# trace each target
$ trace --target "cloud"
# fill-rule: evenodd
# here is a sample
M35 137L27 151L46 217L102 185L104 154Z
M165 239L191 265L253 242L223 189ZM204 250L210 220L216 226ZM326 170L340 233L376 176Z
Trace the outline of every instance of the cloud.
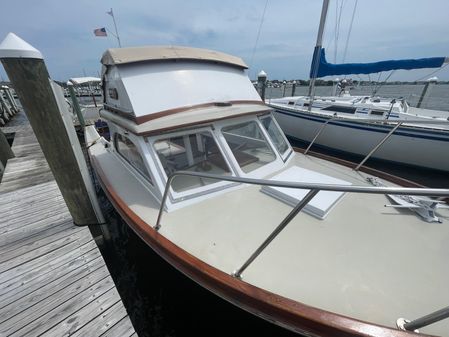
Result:
M26 0L17 0L7 3L8 15L3 15L0 30L0 40L11 30L40 50L44 55L51 74L55 79L64 80L85 73L96 76L100 68L100 58L105 49L118 46L111 33L107 38L94 37L93 28L106 27L114 33L112 18L105 12L113 7L123 46L178 44L215 49L241 57L248 63L253 59L250 76L265 68L271 78L307 78L312 54L316 39L322 2L314 0L291 0L269 1L257 46L255 44L265 2L261 0L237 0L219 1L193 0L189 1L169 0L162 2L135 0L127 2L116 0L81 0L69 2L54 0L30 1ZM449 35L446 15L449 9L449 2L445 0L414 1L402 0L377 0L373 1L359 1L348 45L346 61L365 62L396 58L411 58L449 55ZM345 0L341 17L338 42L337 61L342 60L355 0ZM331 1L323 44L328 48L329 61L333 61L336 24L338 20L335 8L343 2ZM436 75L441 79L449 80L449 66ZM415 72L411 71L397 75L413 81ZM417 71L415 79L422 73Z

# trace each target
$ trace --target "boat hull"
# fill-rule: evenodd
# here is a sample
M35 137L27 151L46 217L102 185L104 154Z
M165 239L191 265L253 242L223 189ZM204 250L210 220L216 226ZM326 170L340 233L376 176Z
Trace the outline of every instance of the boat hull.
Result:
M449 146L449 131L418 127L400 126L372 156L373 158L420 167L444 171L449 171L449 157L447 153ZM394 126L382 124L371 124L350 120L330 120L314 143L320 146L362 156L366 156L391 130ZM275 109L274 114L280 126L287 135L293 138L308 142L312 141L321 128L331 117L294 109L271 106Z

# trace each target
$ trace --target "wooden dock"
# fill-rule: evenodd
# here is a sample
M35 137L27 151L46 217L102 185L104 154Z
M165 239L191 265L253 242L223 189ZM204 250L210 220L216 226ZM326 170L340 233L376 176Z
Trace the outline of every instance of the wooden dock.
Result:
M0 187L0 336L115 336L120 337L137 336L101 254L88 228L75 226L56 183L31 128L27 123L25 114L21 112L3 129L4 133L16 132L12 149L17 158L8 160Z

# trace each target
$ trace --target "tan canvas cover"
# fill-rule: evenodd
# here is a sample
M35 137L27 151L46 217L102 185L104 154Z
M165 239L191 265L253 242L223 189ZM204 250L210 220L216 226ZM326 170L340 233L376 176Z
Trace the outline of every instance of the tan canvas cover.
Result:
M167 60L185 59L188 60L204 60L228 64L247 69L247 65L240 58L220 52L205 49L177 46L146 46L142 47L116 48L108 49L103 55L101 61L103 65L118 65L122 64L146 61Z

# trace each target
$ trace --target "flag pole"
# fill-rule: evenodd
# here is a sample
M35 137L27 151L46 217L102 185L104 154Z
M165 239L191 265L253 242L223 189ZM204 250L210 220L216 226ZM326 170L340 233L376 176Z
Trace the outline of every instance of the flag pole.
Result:
M121 44L120 38L118 32L116 23L115 18L113 13L113 9L111 8L109 12L106 13L110 15L111 15L111 16L113 20L114 25L116 34L115 37L117 38L118 44L120 48L122 47Z

